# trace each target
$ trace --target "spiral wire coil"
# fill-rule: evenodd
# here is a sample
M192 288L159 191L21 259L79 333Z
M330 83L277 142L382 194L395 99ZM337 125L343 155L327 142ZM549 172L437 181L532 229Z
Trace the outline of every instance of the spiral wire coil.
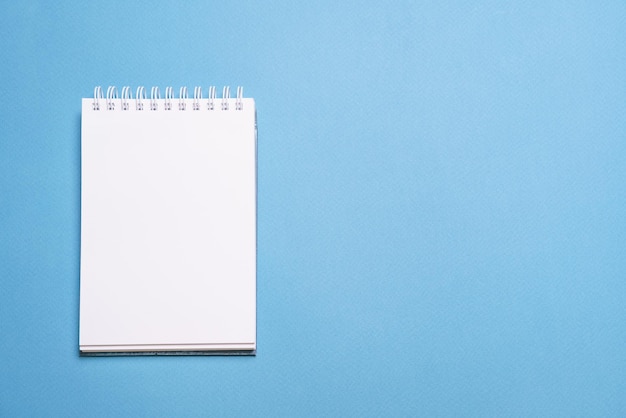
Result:
M121 95L118 96L118 91L116 86L109 86L104 96L102 86L95 86L92 107L96 111L101 110L101 101L104 101L107 110L115 110L118 102L121 110L129 110L131 102L133 98L131 87L127 86L122 87L121 91ZM140 86L136 89L135 98L135 110L144 111L144 103L147 99L146 90L144 86ZM161 97L159 87L151 87L149 99L149 109L154 111L158 110L159 104ZM200 110L203 97L203 90L201 86L195 86L193 93L193 97L191 105L191 110ZM178 110L183 111L187 111L187 102L189 98L187 86L180 87L178 98ZM165 90L163 105L164 110L172 110L172 101L175 99L173 87L168 86ZM230 104L230 86L223 86L220 109L224 111L229 110ZM216 110L215 102L217 98L215 85L208 88L207 110ZM235 110L243 110L243 87L238 86L236 91L235 106Z

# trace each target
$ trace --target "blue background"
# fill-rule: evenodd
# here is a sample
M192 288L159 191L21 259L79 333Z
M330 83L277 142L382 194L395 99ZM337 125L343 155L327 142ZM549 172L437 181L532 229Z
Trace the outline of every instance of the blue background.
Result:
M326 416L626 416L626 2L590 1L361 2L161 2L2 2L0 9L0 416L61 416ZM81 97L91 97L94 86L189 86L244 85L246 97L255 97L259 114L258 185L258 351L257 357L79 358L78 349Z

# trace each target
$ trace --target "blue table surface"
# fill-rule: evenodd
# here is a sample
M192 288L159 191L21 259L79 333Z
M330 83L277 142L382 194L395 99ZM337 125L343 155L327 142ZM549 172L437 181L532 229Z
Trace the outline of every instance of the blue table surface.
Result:
M626 5L623 1L321 2L53 2L33 1L0 3L0 416L537 416L626 416ZM258 353L256 357L156 357L82 358L78 356L80 221L80 98L91 97L95 85L181 87L243 85L246 97L255 97L258 111Z

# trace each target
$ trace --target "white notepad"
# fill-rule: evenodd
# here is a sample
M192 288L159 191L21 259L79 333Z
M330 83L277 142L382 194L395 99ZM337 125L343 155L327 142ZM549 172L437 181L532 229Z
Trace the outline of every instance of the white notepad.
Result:
M119 99L115 88L109 88L105 98L98 87L94 98L82 99L80 322L79 346L82 354L122 354L126 353L205 354L225 353L254 354L256 349L256 116L254 99L242 97L242 89L232 99L226 87L221 98L216 98L214 88L209 89L209 98L202 97L202 89L196 87L193 98L187 98L186 88L181 89L178 99L168 87L164 99L154 87L149 98L145 98L145 90L139 88L133 99L129 88L124 88Z

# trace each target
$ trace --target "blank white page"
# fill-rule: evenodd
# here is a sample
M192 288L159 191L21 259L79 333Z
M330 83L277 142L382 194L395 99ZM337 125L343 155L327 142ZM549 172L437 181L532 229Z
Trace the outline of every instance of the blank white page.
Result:
M114 99L115 109L109 110L102 99L100 110L93 110L93 99L82 99L81 265L80 270L80 328L79 343L81 353L215 352L234 351L252 354L256 349L256 144L255 105L253 99L243 99L243 110L235 110L235 99L230 99L229 110L221 110L219 98L214 110L207 110L208 99L201 100L200 110L192 110L193 100L185 100L187 110L179 110L176 98L171 110L164 110L165 99L156 100L158 110L150 110L147 100L144 110L136 110L133 99L128 110L122 110L120 99Z

